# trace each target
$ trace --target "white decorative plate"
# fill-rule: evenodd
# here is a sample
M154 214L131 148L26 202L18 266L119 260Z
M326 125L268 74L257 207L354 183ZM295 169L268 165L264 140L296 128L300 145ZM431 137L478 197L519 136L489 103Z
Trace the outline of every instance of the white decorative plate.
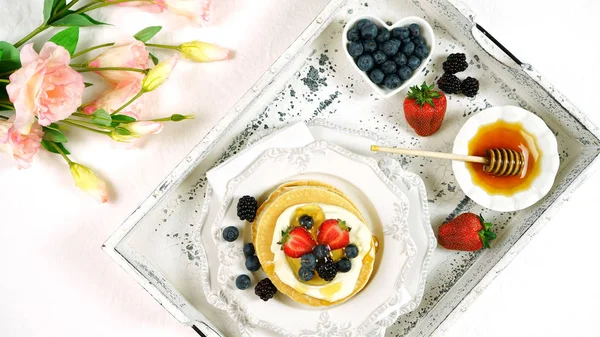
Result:
M409 203L406 197L396 185L383 173L374 159L357 155L338 146L322 141L317 141L302 148L282 149L268 149L240 176L230 181L223 205L212 227L213 238L219 253L219 265L217 279L229 304L227 310L233 320L238 322L242 334L251 334L255 327L265 328L285 336L364 336L372 333L373 324L411 297L402 286L416 253L415 245L410 237L407 220ZM313 179L334 185L356 203L370 225L373 233L380 240L380 249L377 254L373 274L367 286L359 293L343 304L331 307L314 308L298 304L280 293L266 304L250 291L236 290L235 277L246 272L242 250L244 242L250 241L250 226L237 218L235 200L246 194L258 196L261 202L281 183L299 179ZM231 225L237 226L245 239L230 243L221 238L222 229ZM255 275L254 283L263 276Z
M455 176L461 188L467 196L480 205L493 210L503 212L520 210L529 207L544 197L552 187L560 164L556 137L541 118L522 108L515 106L500 106L486 109L472 116L461 128L454 141L453 153L467 155L469 142L475 135L480 127L501 120L512 123L520 121L526 132L535 138L536 143L541 151L541 160L538 161L541 166L540 174L533 181L528 189L510 196L491 194L473 183L471 175L465 162L453 161L452 165Z

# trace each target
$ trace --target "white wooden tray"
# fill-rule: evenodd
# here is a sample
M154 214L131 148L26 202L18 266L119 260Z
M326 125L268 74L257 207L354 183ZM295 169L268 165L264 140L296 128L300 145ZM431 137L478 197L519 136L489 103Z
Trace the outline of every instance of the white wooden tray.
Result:
M128 272L179 321L194 328L200 335L215 336L210 322L226 336L237 336L237 327L228 323L227 314L216 310L206 303L200 280L200 255L198 226L206 187L205 171L244 148L250 139L261 132L301 120L322 119L339 127L376 133L381 139L396 146L431 149L450 152L455 134L469 116L487 107L502 105L516 105L533 112L545 121L557 137L561 162L555 185L547 196L530 208L518 212L500 213L486 210L473 203L457 186L450 163L420 158L402 158L398 163L402 168L420 175L426 184L432 226L435 231L444 220L464 211L479 213L496 224L498 236L491 249L474 253L452 252L437 247L431 260L423 298L418 308L403 316L387 330L390 335L424 336L446 328L529 241L558 208L593 170L600 150L599 130L530 65L523 63L486 34L466 7L449 0L414 0L350 1L332 0L290 47L190 153L181 162L105 243L103 249ZM465 52L471 65L464 74L478 78L481 84L480 94L472 99L448 95L449 107L443 127L434 137L418 138L403 119L402 102L407 90L387 99L379 98L344 56L340 37L345 23L353 16L370 13L390 22L412 15L423 17L434 29L437 46L433 57L414 82L434 82L441 74L441 63L450 52Z

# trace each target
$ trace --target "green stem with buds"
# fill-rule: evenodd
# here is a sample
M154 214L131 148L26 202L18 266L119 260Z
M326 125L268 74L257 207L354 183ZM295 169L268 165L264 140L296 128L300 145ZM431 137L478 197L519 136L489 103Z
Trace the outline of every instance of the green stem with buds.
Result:
M153 47L167 49L178 50L179 52L179 46L166 45L160 44L149 43L145 43L146 46L149 47Z
M111 116L116 114L118 113L135 101L137 99L142 96L144 92L142 91L139 92L127 102L120 107L112 113L111 112Z
M113 43L105 43L107 44L103 44L91 47L83 50L74 54L71 58L72 59L82 55L88 52L98 49L106 47L109 47L115 44Z
M14 107L10 105L6 104L4 104L0 103L0 107L5 108L9 110L14 110Z
M70 166L73 163L68 157L62 150L62 149L53 142L49 142L54 148L67 162Z
M0 79L0 83L9 83L11 82L7 79Z
M142 69L133 68L121 67L108 67L90 68L85 66L79 65L70 65L73 67L80 67L83 69L77 69L75 70L81 73L83 72L98 71L130 71L134 72L147 73L148 70Z
M19 47L32 38L38 34L51 27L49 26L48 26L44 23L38 27L30 33L14 44L14 47L17 48Z
M76 123L71 120L64 120L57 122L60 124L62 123L68 125L80 128L97 133L105 135L109 133L111 133L110 132L99 130L94 128L88 127L79 123Z
M82 13L90 11L104 7L113 5L121 3L134 2L145 2L154 3L154 0L116 0L110 2L98 1L92 2L92 3L77 10L75 13Z

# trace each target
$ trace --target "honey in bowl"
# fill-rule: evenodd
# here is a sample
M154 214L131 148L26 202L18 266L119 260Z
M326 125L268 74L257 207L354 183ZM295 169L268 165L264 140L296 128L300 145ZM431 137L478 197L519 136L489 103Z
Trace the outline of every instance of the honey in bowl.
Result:
M510 176L498 176L484 172L483 167L485 165L478 163L467 163L467 167L470 172L474 184L483 189L490 194L509 196L529 188L531 184L539 174L541 169L539 164L539 160L542 154L536 143L535 138L527 132L521 123L512 123L500 120L493 123L481 126L475 135L468 143L468 153L471 155L484 156L487 149L502 148L511 149L523 153L525 160L525 166L520 175Z

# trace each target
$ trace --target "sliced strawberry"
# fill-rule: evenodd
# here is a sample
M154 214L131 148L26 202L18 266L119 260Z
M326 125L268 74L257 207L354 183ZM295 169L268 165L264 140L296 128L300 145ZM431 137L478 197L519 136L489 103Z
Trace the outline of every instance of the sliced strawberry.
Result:
M287 230L282 231L282 239L278 244L282 245L282 250L284 250L285 255L294 258L299 258L303 255L311 252L316 245L310 233L305 228L301 227L293 227L289 226Z
M349 235L351 228L347 226L345 221L338 219L328 219L323 222L319 228L317 239L318 243L328 245L331 250L339 249L344 247L348 245L350 240Z

